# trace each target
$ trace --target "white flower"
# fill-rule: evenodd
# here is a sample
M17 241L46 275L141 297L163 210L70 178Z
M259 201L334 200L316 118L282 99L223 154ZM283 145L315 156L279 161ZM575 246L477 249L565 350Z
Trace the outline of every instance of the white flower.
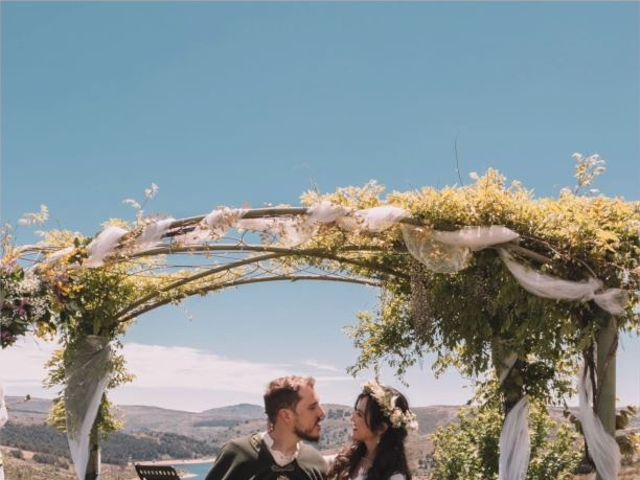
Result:
M40 286L40 281L32 272L27 272L24 277L22 281L18 284L16 289L19 294L25 295L34 294L39 290Z
M374 379L363 386L363 391L369 394L376 402L384 413L389 418L391 425L395 428L403 428L407 430L418 430L418 424L415 414L409 410L404 411L396 405L398 396L387 390Z
M39 225L43 224L48 220L49 216L49 211L46 205L42 204L40 207L40 212L36 213L27 213L23 215L23 217L18 220L18 223L23 226L28 226L37 224Z
M159 187L154 183L152 183L150 188L148 188L144 190L144 194L145 198L149 199L153 199L159 191Z
M123 203L130 206L135 209L138 210L142 208L139 202L138 202L134 199L128 198L124 200L123 199Z

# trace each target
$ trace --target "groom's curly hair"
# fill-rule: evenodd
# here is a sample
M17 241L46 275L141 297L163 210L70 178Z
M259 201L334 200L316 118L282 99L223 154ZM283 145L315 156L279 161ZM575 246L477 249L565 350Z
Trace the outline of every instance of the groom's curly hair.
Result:
M300 388L306 386L314 388L315 383L315 379L311 377L291 376L287 376L278 378L270 382L264 394L264 400L265 412L271 425L275 424L276 419L279 411L284 408L295 409L301 398L299 394Z
M385 480L397 473L402 474L406 480L411 480L412 476L408 464L405 449L405 443L408 433L405 427L394 427L389 418L370 393L362 392L357 398L354 409L362 398L367 398L364 415L365 422L372 431L379 431L385 426L387 427L381 435L373 463L366 473L366 480ZM357 469L361 461L368 452L364 443L355 441L341 450L337 455L331 467L327 477L339 480L355 478L358 474ZM395 406L400 408L402 412L407 412L409 408L408 402L405 396L397 390L391 387L383 386L385 390L392 393L396 398Z

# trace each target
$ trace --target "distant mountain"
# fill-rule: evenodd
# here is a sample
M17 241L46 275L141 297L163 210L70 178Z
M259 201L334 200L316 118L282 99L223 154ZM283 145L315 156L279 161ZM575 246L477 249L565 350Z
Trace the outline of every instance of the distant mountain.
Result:
M15 418L17 422L24 424L37 424L45 422L52 405L52 401L47 399L33 398L27 400L23 397L7 396L5 400L6 405L12 419Z
M201 414L213 415L217 417L226 417L242 419L247 419L264 418L264 407L252 404L243 403L235 405L206 410Z

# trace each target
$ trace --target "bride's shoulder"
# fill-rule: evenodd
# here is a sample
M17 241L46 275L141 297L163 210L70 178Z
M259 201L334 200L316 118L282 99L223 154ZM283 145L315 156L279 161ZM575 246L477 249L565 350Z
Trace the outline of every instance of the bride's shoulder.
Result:
M337 454L333 453L335 454L323 455L323 456L326 463L330 466L335 462L337 455Z
M403 474L399 473L397 473L388 478L390 479L388 480L406 480L406 478Z

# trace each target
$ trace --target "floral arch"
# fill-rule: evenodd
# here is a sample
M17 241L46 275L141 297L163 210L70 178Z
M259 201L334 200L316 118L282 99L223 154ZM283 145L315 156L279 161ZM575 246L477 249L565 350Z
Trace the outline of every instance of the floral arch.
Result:
M390 193L383 199L383 188L373 182L361 188L350 187L325 195L310 191L302 196L300 208L287 206L252 209L218 207L206 215L182 219L145 215L139 202L127 200L139 212L134 223L111 219L94 239L70 232L49 231L38 245L14 246L6 235L1 265L2 297L2 348L9 347L18 337L30 330L43 337L58 335L63 346L50 362L50 384L64 387L53 414L67 433L78 480L99 478L99 431L112 428L105 391L129 379L117 340L138 317L161 306L233 287L275 281L337 281L379 287L382 293L378 312L362 315L352 334L361 354L353 371L385 361L401 373L427 351L437 352L439 368L454 363L463 373L476 375L495 370L507 416L501 440L500 479L520 479L528 464L527 412L529 399L556 400L571 391L569 375L582 363L579 385L580 421L592 459L601 478L615 478L620 456L615 438L615 356L619 331L639 328L637 292L640 286L640 204L617 199L581 196L565 190L558 199L537 199L517 182L507 186L504 177L492 170L469 186ZM175 268L170 259L181 258L181 268ZM145 193L153 198L155 188Z

